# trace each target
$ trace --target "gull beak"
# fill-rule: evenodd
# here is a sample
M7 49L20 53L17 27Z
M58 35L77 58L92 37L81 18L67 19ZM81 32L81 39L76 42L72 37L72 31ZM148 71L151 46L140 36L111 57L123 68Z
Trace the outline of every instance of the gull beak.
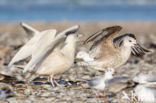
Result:
M117 74L116 70L113 75L113 76Z

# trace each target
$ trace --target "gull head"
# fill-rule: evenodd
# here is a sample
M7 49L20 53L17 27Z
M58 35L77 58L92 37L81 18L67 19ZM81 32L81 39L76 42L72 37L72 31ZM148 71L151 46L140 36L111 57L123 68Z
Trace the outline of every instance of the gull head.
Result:
M131 48L131 53L136 56L142 56L146 53L151 51L147 49L142 45L141 44L136 38L134 34L133 34L128 33L123 35L117 38L119 38L120 39L118 45L118 47L124 46L130 48Z
M132 47L136 45L137 44L136 37L132 34L125 34L123 38L121 40L119 44L119 47L122 45L129 47Z
M104 75L106 79L112 79L116 73L117 72L113 69L115 68L107 68L105 71L105 75Z

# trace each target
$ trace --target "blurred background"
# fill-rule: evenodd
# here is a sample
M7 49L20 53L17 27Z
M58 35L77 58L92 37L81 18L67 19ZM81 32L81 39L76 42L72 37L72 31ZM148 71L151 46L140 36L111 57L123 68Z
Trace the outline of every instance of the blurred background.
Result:
M78 43L77 48L83 47L82 42L90 35L106 27L114 25L119 25L123 27L120 34L131 33L135 34L136 38L147 48L152 52L148 54L141 58L137 57L131 57L126 64L121 67L116 69L118 75L123 75L133 77L135 74L142 73L156 74L156 0L0 0L0 74L11 75L11 70L7 66L10 61L17 52L32 36L26 33L21 26L19 22L23 21L27 24L31 26L40 31L51 29L56 29L58 33L76 24L81 25L78 33L83 34L83 36ZM34 84L32 81L32 84L25 84L26 82L25 74L22 73L22 69L16 68L17 72L12 74L17 78L21 78L24 84L22 84L21 80L13 85L7 80L3 79L2 75L0 78L0 103L7 103L5 102L14 103L43 103L41 102L51 103L52 100L55 103L66 103L68 101L67 103L85 103L96 103L100 101L104 102L102 98L96 98L95 91L89 90L84 88L78 84L73 86L71 85L64 88L57 87L52 89L50 84L42 85L42 83ZM75 81L87 81L98 76L102 76L104 72L100 72L96 75L93 74L94 70L89 68L73 67L72 69L56 78L60 78L63 80ZM130 103L130 101L121 102L121 97L120 93L109 100L106 96L106 103ZM25 66L29 59L20 64L21 65ZM1 87L5 87L9 89L1 88ZM38 76L34 74L32 77L37 76ZM3 83L4 80L7 83Z
M77 21L88 21L109 20L155 20L156 18L156 0L0 0L0 21L19 21L23 20L38 21L60 21L64 20Z

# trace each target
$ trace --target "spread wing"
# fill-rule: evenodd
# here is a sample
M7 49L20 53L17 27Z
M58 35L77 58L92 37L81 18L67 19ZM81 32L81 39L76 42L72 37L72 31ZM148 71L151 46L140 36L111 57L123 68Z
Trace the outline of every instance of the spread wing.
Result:
M40 35L39 31L35 29L24 23L21 23L21 25L28 34L36 34L38 35L33 35L35 36L31 38L25 45L20 48L20 49L12 59L9 64L8 66L11 67L14 63L19 62L19 61L24 59L30 56L31 56L33 48L34 48L35 43L39 40L40 36Z
M132 55L137 56L142 56L146 53L149 52L151 52L142 45L141 44L138 40L136 45L132 47Z
M105 80L102 81L102 78L96 78L88 82L89 87L93 87L93 88L100 84L101 80L103 83L104 81Z
M113 47L113 40L118 34L122 28L121 26L111 26L113 27L108 27L101 30L95 33L86 39L84 43L85 44L90 42L93 41L93 44L91 46L90 50L91 50L96 46L103 41L110 42L108 43L112 44Z
M37 63L40 59L41 61L42 56L43 56L47 53L48 49L49 46L49 49L51 45L52 49L54 45L53 45L55 40L56 30L45 30L47 31L43 31L42 34L41 38L39 40L36 44L34 49L32 53L32 58L29 62L24 69L24 73L25 72L28 70L32 69L32 66L36 64L36 61Z
M74 32L78 31L79 27L80 26L76 25L72 27L67 29L55 36L55 37L51 35L51 33L47 33L46 35L48 36L43 35L43 39L42 37L36 45L36 47L33 52L32 58L29 62L24 69L23 73L24 72L25 72L29 70L30 69L34 69L34 67L44 59L49 53L50 52L52 52L57 44L59 44L62 40L66 38L66 36L70 34L71 33L76 33ZM54 35L57 33L55 32L52 33Z
M20 22L20 24L23 28L27 34L35 35L39 33L39 31L30 26L23 22Z

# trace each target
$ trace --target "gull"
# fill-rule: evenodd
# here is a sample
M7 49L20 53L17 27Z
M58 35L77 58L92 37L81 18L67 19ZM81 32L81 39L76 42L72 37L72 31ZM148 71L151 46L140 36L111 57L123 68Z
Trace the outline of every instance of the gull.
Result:
M94 79L88 82L88 85L92 88L100 90L104 90L104 89L106 85L105 83L107 83L105 82L113 78L114 73L115 75L115 70L112 68L107 68L105 71L105 75L99 78Z
M40 75L50 75L51 78L49 79L51 82L54 87L53 78L54 75L63 73L69 69L73 62L73 60L75 53L76 43L77 39L77 35L72 33L75 33L79 28L79 26L77 25L71 27L56 35L56 30L46 30L37 34L42 35L37 41L33 42L33 44L29 47L32 47L28 50L31 51L28 55L33 57L31 59L25 67L23 71L23 73L28 72L26 71L31 71L35 72ZM16 58L16 60L13 57L14 63L18 59L20 58L21 59L18 54L23 55L17 52L18 56L15 55L15 57L19 57L19 58ZM63 45L61 46L57 46L62 43ZM30 28L24 27L27 28L27 32ZM25 53L23 50L23 49L25 46L21 50ZM29 43L31 40L27 42ZM65 38L65 43L64 41ZM24 59L23 57L22 59ZM26 44L27 46L27 43ZM12 65L12 62L11 63Z
M20 48L20 49L12 59L9 64L8 66L10 67L15 63L28 57L34 55L41 55L39 54L45 55L45 52L47 52L50 48L48 49L44 51L45 46L49 45L48 44L48 43L50 44L53 40L54 42L54 37L56 36L56 32L57 32L55 29L45 30L41 32L26 24L22 22L20 23L21 25L28 34L32 34L33 36L25 45ZM57 36L55 39L55 43L53 43L53 45L57 44L61 39L65 38L67 34L73 33L77 31L79 27L80 26L76 25L72 27L67 29L60 33L58 34L61 36ZM50 39L48 41L44 41L44 43L47 43L47 45L42 45L38 44L38 43L41 38L45 38L46 37ZM38 54L34 54L34 50L35 51L41 46L42 46L41 49L43 49L39 51ZM27 68L29 68L28 66L25 70L26 73ZM34 65L36 64L33 61ZM51 47L52 48L53 48L52 44ZM42 56L41 56L39 57L44 57ZM37 59L39 58L36 58L35 60ZM32 59L30 60L34 60L34 59ZM43 50L44 52L43 54Z
M76 34L71 34L69 35L68 35L64 43L64 46L61 48L56 48L51 52L49 52L47 56L36 65L36 66L37 67L32 69L34 70L36 74L43 75L48 75L50 76L49 80L54 88L54 85L55 87L54 82L58 85L59 85L53 78L55 75L64 73L65 72L72 66L74 59L75 54L76 44L77 39Z
M28 64L25 67L23 72L31 71L36 67L41 64L41 62L55 49L53 48L57 48L58 47L56 46L65 39L67 40L67 41L62 44L64 46L57 46L60 47L61 48L58 48L61 52L61 49L68 48L67 50L69 49L68 53L65 56L70 52L70 48L73 46L73 49L75 48L75 40L76 36L72 37L74 36L70 36L66 39L66 37L70 34L72 34L76 32L79 28L79 27L79 26L77 25L73 26L56 35L57 34L53 35L52 35L49 33L44 34L42 38L40 38L38 42L35 45L34 51L32 53L32 57ZM68 44L71 43L73 43L73 45L72 44ZM79 36L78 34L77 36ZM70 45L71 47L69 47ZM69 38L71 39L68 39ZM72 54L72 51L71 52Z
M108 73L106 72L105 76L100 78L95 79L91 81L88 83L90 87L95 89L103 91L103 97L104 95L104 91L107 91L115 94L121 91L122 90L133 87L137 84L130 79L130 78L123 76L117 76L113 77L111 72L108 72L109 76L108 74L108 78L106 74Z
M49 81L51 82L52 86L55 86L54 83L59 84L53 79L54 75L61 74L68 70L71 66L73 64L73 60L75 53L76 44L77 38L78 38L76 34L72 34L74 33L80 28L78 27L80 26L76 25L72 27L71 27L56 35L56 33L52 35L51 32L45 33L38 41L35 45L34 49L32 52L32 57L31 59L25 67L23 71L23 73L26 73L28 71L33 72L40 75L50 75ZM64 40L65 38L65 42Z
M149 103L155 103L156 101L156 89L142 85L138 85L134 88L133 92L133 96L137 97L138 101L141 102L149 102L147 103L151 102Z
M139 56L143 55L147 52L149 52L149 50L145 49L136 38L134 34L128 33L118 36L120 31L123 28L120 26L111 26L113 27L108 27L103 29L88 37L84 42L84 44L88 44L91 43L91 45L89 51L89 57L95 59L92 61L87 61L79 62L78 65L85 65L92 68L99 70L103 70L107 68L117 68L126 63L126 62L131 55ZM84 59L85 61L85 58Z
M104 90L106 85L106 81L108 81L108 80L113 78L114 74L116 73L114 69L112 68L107 68L105 71L105 75L101 77L94 79L88 82L88 86L91 88L96 89L102 91L103 91L103 98L104 96Z

